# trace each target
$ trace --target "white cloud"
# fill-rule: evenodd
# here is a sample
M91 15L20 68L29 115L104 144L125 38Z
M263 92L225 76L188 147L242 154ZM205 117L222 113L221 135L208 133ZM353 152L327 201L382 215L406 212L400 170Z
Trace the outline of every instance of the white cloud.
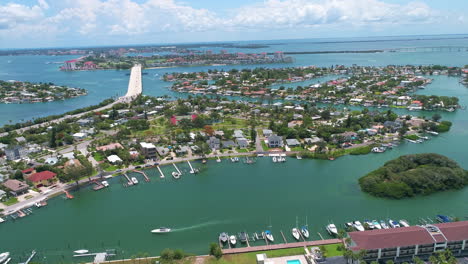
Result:
M22 24L32 23L37 21L43 17L43 13L41 7L37 5L30 7L23 5L14 3L10 3L5 5L0 5L0 29L10 29Z

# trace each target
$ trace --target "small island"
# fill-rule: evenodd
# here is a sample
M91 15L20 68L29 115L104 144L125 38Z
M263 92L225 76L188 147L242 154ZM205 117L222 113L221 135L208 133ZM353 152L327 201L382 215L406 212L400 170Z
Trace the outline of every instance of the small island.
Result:
M454 161L444 156L433 153L405 155L393 160L386 162L383 166L359 179L360 186L363 191L375 196L398 199L420 195L427 195L435 192L447 190L460 189L468 184L468 172L463 169Z
M58 86L51 83L35 83L15 81L0 81L0 103L4 103L8 104L13 103L29 103L48 102L67 99L85 95L88 93L85 89L73 88L63 86Z

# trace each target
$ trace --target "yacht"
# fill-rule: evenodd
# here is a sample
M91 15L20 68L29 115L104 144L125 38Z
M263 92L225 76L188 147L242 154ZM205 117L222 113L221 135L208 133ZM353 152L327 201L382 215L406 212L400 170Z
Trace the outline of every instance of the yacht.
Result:
M326 226L326 230L330 233L329 234L334 236L338 235L338 231L336 226L334 224L330 224Z
M374 227L374 229L382 229L382 227L380 223L376 220L373 220L372 223Z
M106 181L103 181L101 182L103 186L108 187L109 185L110 184Z
M79 250L75 250L74 253L77 254L86 254L90 251L86 249L81 249Z
M218 157L216 161L216 162L220 163L221 161L222 160Z
M10 255L10 253L8 252L3 252L5 253L1 253L0 256L0 263L2 263L8 259Z
M386 223L385 221L381 220L380 222L380 226L384 229L389 229L389 227Z
M374 226L372 221L368 220L364 220L364 223L367 225L368 229L372 230L373 228L374 230Z
M402 220L399 220L399 224L403 227L409 227L410 226L408 221L404 219L400 219Z
M219 237L219 241L223 243L226 243L227 242L229 238L227 233L223 232L221 233L220 233Z
M173 171L172 174L172 175L175 179L179 179L180 178L180 174L177 172Z
M131 180L133 183L134 184L138 184L138 181L136 177L132 177Z
M272 160L275 164L277 161L277 157L274 156L272 159Z
M302 160L302 157L301 156L297 156L295 157L299 160Z
M307 227L306 226L302 226L301 228L301 232L302 234L305 238L309 238L309 232Z
M4 219L0 217L0 223L2 223L6 221Z
M392 228L397 228L401 227L400 224L396 221L390 219L388 222L389 222L389 226Z
M266 238L271 242L274 242L274 238L270 230L266 230L265 233Z
M238 235L241 242L242 243L246 243L247 239L247 234L244 232L240 232L239 235Z
M295 239L298 240L300 239L300 233L298 229L296 228L292 228L292 234Z
M235 245L237 242L236 236L235 235L231 235L229 238L229 240L230 244Z
M346 222L345 225L345 227L347 231L351 231L354 227L352 222Z
M358 231L365 231L364 227L363 226L360 221L354 221L353 223L353 227Z
M160 227L162 228L155 229L150 232L152 233L167 233L171 231L171 229L166 227Z

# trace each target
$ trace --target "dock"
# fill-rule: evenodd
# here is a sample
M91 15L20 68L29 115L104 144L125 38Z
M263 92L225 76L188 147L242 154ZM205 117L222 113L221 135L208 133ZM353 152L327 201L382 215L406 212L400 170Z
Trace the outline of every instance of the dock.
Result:
M195 169L193 168L190 162L191 161L187 161L188 164L191 170L190 173L196 173Z
M143 175L145 179L146 182L149 182L150 180L150 179L145 172L137 170L133 170L133 172L139 173Z
M280 232L284 241L284 243L287 243L287 241L281 229Z
M315 246L342 243L342 240L338 239L327 239L329 240L310 241L290 243L276 244L259 246L247 247L238 248L224 249L222 250L223 254L235 254L253 252L259 251L263 251L279 249L283 249L301 247Z
M133 185L133 183L129 177L126 173L123 174L124 176L127 180L128 187L129 186Z
M183 175L182 174L181 172L175 164L174 162L173 165L179 174L179 175Z
M95 253L79 254L76 254L72 256L75 257L83 257L94 256L94 264L97 264L105 262L108 256L115 256L115 253L109 253L109 251L105 252Z
M317 233L322 240L324 240L323 236L318 232Z
M160 169L159 165L157 166L156 167L160 173L160 178L165 178L165 176L161 169Z
M30 261L31 263L31 261L34 257L36 255L36 251L34 250L33 250L30 256L25 262L19 264L28 264Z
M106 187L100 182L96 180L92 180L91 182L92 182L97 186L93 187L93 190L98 191L96 190L100 190Z

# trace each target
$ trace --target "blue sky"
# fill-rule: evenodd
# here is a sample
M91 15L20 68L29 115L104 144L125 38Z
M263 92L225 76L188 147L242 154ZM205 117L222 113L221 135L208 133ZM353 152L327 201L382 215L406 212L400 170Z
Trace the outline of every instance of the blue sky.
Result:
M433 0L406 1L402 0L265 0L255 1L241 0L231 1L209 0L9 0L0 0L0 48L21 48L110 45L223 41L261 40L266 39L356 37L402 35L454 34L466 34L468 26L468 0L451 0L449 5L447 1Z

